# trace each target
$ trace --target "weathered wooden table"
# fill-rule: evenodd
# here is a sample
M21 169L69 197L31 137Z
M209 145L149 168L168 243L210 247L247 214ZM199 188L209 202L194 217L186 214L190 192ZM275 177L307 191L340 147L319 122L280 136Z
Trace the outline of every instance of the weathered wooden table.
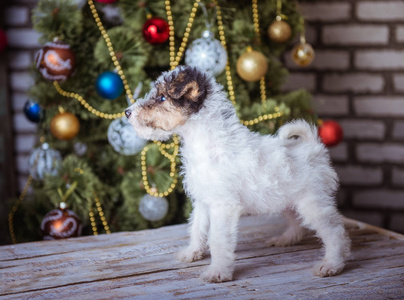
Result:
M352 255L343 274L329 278L316 278L311 273L311 266L321 258L320 243L313 237L307 237L298 245L286 248L268 247L265 243L270 237L282 231L284 224L281 219L272 219L261 217L246 217L241 221L237 254L237 262L234 281L218 284L208 284L201 281L199 276L209 262L209 257L195 263L185 264L177 261L174 254L188 243L186 225L171 226L154 230L118 233L56 241L47 241L0 247L0 299L59 299L63 298L80 299L110 299L121 298L154 299L190 298L247 299L311 299L315 298L334 299L367 299L404 298L404 236L362 223L346 219L345 223L353 240Z

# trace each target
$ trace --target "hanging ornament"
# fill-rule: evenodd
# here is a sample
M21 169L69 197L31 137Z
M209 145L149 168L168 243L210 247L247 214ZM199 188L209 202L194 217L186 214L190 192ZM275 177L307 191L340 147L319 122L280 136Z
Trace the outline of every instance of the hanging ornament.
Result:
M117 1L118 0L94 0L97 2L105 4L111 4Z
M77 237L81 235L82 226L80 221L77 215L73 211L66 208L66 204L62 201L59 206L59 207L47 213L41 223L41 229L43 236L43 240L65 239L63 238Z
M302 35L300 38L300 43L294 46L291 53L294 63L299 66L307 66L311 64L315 57L315 53L311 45L307 43L305 37Z
M158 221L162 219L166 216L168 212L169 204L166 198L162 197L155 197L148 194L145 194L141 199L139 203L139 211L143 218L149 221Z
M292 32L290 25L286 22L282 20L282 16L278 15L275 20L268 28L268 35L270 39L278 43L283 43L290 39Z
M169 26L167 22L163 19L156 17L150 17L145 23L142 30L145 40L151 44L161 44L167 41L169 37Z
M36 102L34 100L28 99L24 106L23 110L25 115L29 121L37 123L44 118L44 111L40 105Z
M115 99L121 95L123 93L124 87L123 83L120 77L117 73L111 71L107 71L102 73L97 77L95 85L96 87L97 93L102 97L111 100Z
M266 73L268 69L268 63L266 57L262 53L255 51L250 47L248 47L246 52L238 58L237 63L237 73L243 80L251 82L260 80Z
M330 120L326 120L328 121L319 121L320 125L318 130L320 138L325 145L329 147L337 145L343 138L343 131L340 125L336 121Z
M60 41L55 41L46 43L44 47L38 52L36 59L37 68L43 76L45 78L49 80L55 81L61 81L65 80L70 77L73 72L75 68L76 61L75 60L75 56L69 45Z
M128 121L126 117L122 117L111 122L108 129L108 140L111 145L115 151L123 155L132 155L136 154L141 151L147 142L146 140L141 138L137 136L132 126Z
M53 136L61 140L69 140L74 138L78 133L80 129L80 123L77 117L73 113L65 112L62 108L58 108L60 112L53 117L50 124L50 130Z
M41 146L33 150L30 156L28 161L29 169L31 175L35 180L39 180L43 179L46 175L56 175L62 160L62 157L59 151L50 148L48 143L43 143Z
M74 152L79 156L83 156L87 151L88 148L86 144L79 142L78 142L74 144L73 149L74 147Z
M0 29L0 52L1 52L7 47L8 41L7 36L5 31Z
M227 53L222 45L219 40L213 38L213 33L209 31L203 31L202 37L192 42L186 51L185 56L185 64L189 66L194 66L215 76L216 76L223 72L227 63Z

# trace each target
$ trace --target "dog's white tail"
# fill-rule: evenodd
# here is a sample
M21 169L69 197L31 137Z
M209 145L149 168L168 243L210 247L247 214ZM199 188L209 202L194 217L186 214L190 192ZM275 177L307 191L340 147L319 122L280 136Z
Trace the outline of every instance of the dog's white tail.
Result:
M299 141L297 140L308 142L312 142L314 143L319 142L318 133L317 129L314 125L310 125L310 124L303 120L299 119L300 120L295 120L280 127L278 131L278 135L280 139L288 140L290 141L294 140Z

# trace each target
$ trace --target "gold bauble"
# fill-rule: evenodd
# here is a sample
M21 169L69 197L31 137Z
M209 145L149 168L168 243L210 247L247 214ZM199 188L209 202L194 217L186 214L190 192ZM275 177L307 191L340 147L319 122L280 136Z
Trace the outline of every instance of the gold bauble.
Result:
M237 61L237 73L243 80L251 82L257 81L266 74L268 67L268 63L266 57L261 53L253 50L249 47L247 48L247 52L240 56Z
M299 66L307 66L311 64L314 59L315 55L315 53L311 45L307 43L298 43L293 49L291 53L294 63L298 65Z
M270 39L278 43L283 43L290 39L292 32L290 25L284 21L280 19L276 19L268 28L268 35Z
M75 115L68 112L63 112L55 115L52 119L50 125L50 130L53 136L59 139L64 140L69 140L75 137L78 133L80 128L80 124L78 119Z

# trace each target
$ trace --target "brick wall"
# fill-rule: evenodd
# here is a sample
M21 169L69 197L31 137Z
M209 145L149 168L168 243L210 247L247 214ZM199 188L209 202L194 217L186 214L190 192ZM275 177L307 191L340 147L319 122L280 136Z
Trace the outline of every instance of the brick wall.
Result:
M345 215L377 225L404 232L404 2L395 0L377 1L355 0L335 1L318 0L314 1L299 1L304 16L308 23L307 38L316 51L316 59L310 67L301 68L294 65L288 52L284 57L286 65L291 71L291 77L284 89L289 90L299 87L307 87L314 95L314 103L320 116L325 119L330 118L339 121L344 130L344 141L339 145L331 149L331 154L342 184L339 201Z
M314 103L321 117L338 120L345 131L344 141L336 147L330 149L333 160L341 179L342 189L338 196L340 205L346 215L377 225L404 232L404 2L397 0L376 1L356 0L329 1L325 0L299 1L303 13L308 23L307 34L308 41L313 44L316 52L316 59L310 67L306 68L295 67L290 58L290 53L286 53L284 57L285 64L291 70L291 76L283 89L291 90L301 87L308 88L314 95ZM15 0L5 13L6 23L10 42L9 57L9 68L11 101L13 105L18 174L21 189L27 175L27 158L34 141L35 125L27 121L22 112L27 90L33 83L29 73L29 66L38 47L38 34L32 30L29 18L30 12L37 0Z

